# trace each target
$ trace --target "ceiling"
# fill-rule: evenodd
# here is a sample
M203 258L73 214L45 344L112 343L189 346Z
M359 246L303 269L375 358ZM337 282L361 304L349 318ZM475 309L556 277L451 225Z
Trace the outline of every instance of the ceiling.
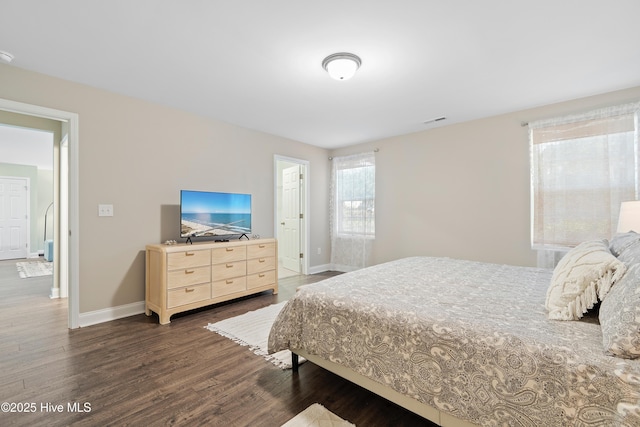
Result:
M344 1L256 0L234 1L206 0L118 0L102 1L68 0L0 0L0 48L15 55L12 65L203 115L246 127L327 148L340 147L640 85L640 50L637 43L640 0L510 0L406 0L386 1L356 0ZM363 63L355 77L347 81L332 81L320 64L327 55L343 51L356 53ZM428 125L423 122L442 116L448 119Z
M49 170L53 170L53 144L54 138L53 133L39 130L10 126L0 125L0 149L2 152L1 163L36 166L40 169Z

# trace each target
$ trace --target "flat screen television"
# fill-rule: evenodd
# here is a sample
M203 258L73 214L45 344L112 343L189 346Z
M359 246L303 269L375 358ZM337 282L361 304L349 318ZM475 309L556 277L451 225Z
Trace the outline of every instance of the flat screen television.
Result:
M181 237L190 239L194 237L204 237L213 240L228 240L234 238L248 237L251 232L251 194L228 193L185 190L181 190L180 197Z

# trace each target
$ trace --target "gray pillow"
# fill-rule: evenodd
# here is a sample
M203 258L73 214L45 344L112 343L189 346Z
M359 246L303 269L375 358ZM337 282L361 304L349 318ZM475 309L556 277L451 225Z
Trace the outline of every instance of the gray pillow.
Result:
M616 234L611 240L610 243L609 248L612 254L617 257L620 256L623 251L633 245L640 243L640 234L633 231L628 231L630 232Z
M618 357L631 359L640 357L640 264L636 263L628 267L626 274L613 286L600 306L599 316L603 337L603 344L606 351Z
M640 264L640 241L638 241L630 244L623 248L623 249L618 256L618 259L623 262L628 266L635 264Z

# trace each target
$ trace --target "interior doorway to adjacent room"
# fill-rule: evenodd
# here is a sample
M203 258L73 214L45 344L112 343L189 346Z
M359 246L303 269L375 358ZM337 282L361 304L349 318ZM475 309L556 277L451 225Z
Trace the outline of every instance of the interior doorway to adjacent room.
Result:
M48 125L41 122L54 122L58 131L53 143L54 161L52 180L53 190L53 197L40 205L51 204L51 210L41 219L50 226L41 237L45 240L52 240L51 248L53 264L53 283L50 298L68 298L68 328L79 328L79 303L78 224L78 114L0 98L0 114L3 118L3 123L23 128L48 129ZM34 243L30 249L35 249L28 254L39 256ZM32 179L32 187L37 179Z
M275 230L274 234L278 241L278 262L279 268L278 277L282 278L300 274L307 274L308 268L308 207L309 165L308 161L275 155L275 192Z

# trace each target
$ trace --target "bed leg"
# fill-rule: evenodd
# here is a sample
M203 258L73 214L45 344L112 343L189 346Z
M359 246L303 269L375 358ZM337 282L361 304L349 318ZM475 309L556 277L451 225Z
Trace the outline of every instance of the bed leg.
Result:
M292 352L292 370L295 374L296 373L298 372L299 364L299 356L296 354Z

